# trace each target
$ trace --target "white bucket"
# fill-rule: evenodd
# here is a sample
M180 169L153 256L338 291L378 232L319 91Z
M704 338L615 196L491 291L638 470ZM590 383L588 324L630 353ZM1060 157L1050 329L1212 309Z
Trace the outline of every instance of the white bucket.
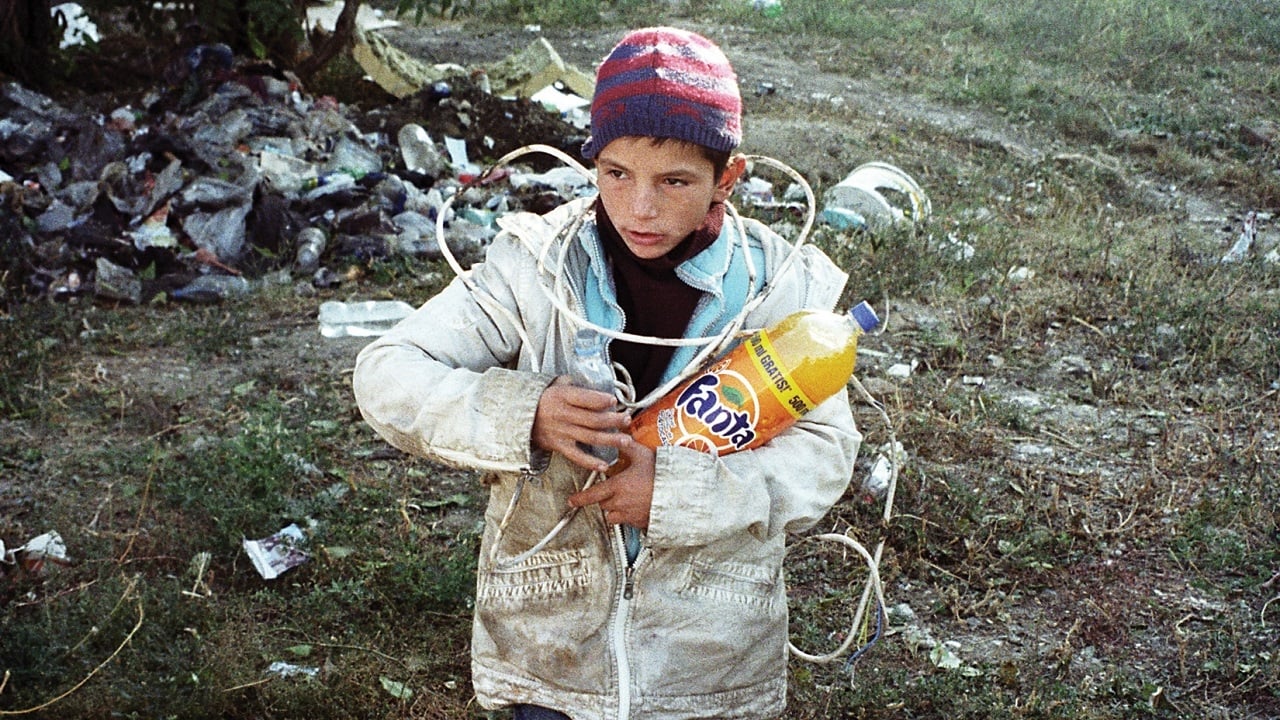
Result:
M857 167L843 180L828 191L824 197L824 219L830 224L842 227L863 227L875 230L899 224L924 222L931 215L931 205L928 197L912 177L897 167L884 162L870 162ZM885 189L905 199L905 207L895 205L884 193Z

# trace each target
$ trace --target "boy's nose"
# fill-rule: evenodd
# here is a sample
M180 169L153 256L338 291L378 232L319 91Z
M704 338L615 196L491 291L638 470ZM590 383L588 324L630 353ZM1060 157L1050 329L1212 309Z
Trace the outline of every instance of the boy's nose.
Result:
M640 217L657 217L659 204L656 190L647 188L639 188L635 194L632 201L632 211L635 216Z

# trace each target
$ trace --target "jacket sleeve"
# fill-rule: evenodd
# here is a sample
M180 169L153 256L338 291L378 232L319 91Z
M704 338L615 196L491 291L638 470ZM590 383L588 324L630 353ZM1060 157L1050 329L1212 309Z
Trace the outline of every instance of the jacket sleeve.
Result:
M816 524L843 494L848 486L862 437L855 426L846 389L840 391L762 447L717 457L683 447L663 446L657 451L657 466L647 539L654 547L677 547L709 544L744 531L762 540L782 532L800 532Z
M515 242L494 242L485 263L474 265L471 277L480 292L473 292L458 279L390 331L365 347L357 356L352 382L359 410L370 426L390 444L406 452L453 465L484 470L515 472L529 468L533 461L530 438L539 396L554 376L513 369L523 341L517 323L516 288L511 287L511 274L499 271L506 261L517 261L521 256Z

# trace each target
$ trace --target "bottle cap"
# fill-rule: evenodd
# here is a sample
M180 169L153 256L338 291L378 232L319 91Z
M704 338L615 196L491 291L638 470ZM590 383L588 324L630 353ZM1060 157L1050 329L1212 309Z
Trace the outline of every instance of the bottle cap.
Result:
M863 332L869 332L875 328L880 324L880 320L871 305L867 302L863 301L849 311L850 316L851 316Z

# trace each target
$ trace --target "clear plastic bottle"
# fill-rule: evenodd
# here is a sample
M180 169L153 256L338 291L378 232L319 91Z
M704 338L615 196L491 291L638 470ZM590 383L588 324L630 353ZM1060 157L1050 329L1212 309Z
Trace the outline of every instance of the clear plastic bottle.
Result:
M171 292L171 296L175 299L188 302L206 304L216 303L231 297L246 295L253 290L253 283L241 276L209 274L198 276L186 285Z
M575 335L573 364L570 370L570 377L575 385L608 393L614 395L615 374L607 356L607 344L605 336L589 328L582 328ZM611 446L590 446L586 448L594 456L611 464L618 460L618 449Z
M635 416L629 428L634 439L647 446L678 445L720 455L762 445L845 386L855 367L858 338L878 325L880 319L865 301L844 314L810 310L796 311L771 328L757 332L700 373Z
M295 267L299 272L312 273L319 269L320 259L325 249L327 241L323 231L314 227L308 227L301 230L295 239L296 254Z
M352 302L328 301L321 304L318 317L321 333L324 337L331 338L352 336L357 337L369 337L383 334L415 310L412 306L402 301L377 301L371 300Z

